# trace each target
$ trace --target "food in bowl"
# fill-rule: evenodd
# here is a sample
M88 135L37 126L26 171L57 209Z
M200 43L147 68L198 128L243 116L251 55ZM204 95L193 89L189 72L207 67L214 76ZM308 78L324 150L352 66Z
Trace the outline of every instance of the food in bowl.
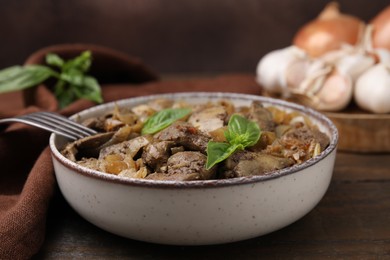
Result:
M205 245L227 243L257 237L282 228L301 218L313 209L320 201L326 192L331 180L335 160L338 137L337 129L331 121L323 115L309 108L279 100L258 96L233 93L209 93L196 92L155 95L127 99L101 105L85 110L71 117L76 121L81 122L93 118L97 118L115 110L116 105L120 108L129 107L133 108L157 99L181 100L190 104L203 104L209 102L213 103L227 100L237 107L249 106L254 102L260 102L266 107L274 107L287 113L298 113L305 118L329 139L329 144L320 154L300 163L264 174L245 175L241 177L188 181L139 178L128 178L95 170L81 165L65 157L61 152L70 141L64 137L52 134L50 138L50 144L57 183L64 197L75 211L88 221L109 232L132 239L162 244L177 245ZM215 167L219 167L225 162L221 162Z
M274 106L265 107L261 101L252 101L246 105L236 106L228 99L224 99L192 104L183 100L175 100L164 98L158 98L136 106L115 106L113 110L101 116L87 119L84 124L100 132L96 135L84 138L68 144L62 152L67 158L83 166L99 171L124 177L160 180L170 180L185 181L219 179L269 174L270 172L301 163L320 154L329 144L329 137L323 133L303 113L284 111Z

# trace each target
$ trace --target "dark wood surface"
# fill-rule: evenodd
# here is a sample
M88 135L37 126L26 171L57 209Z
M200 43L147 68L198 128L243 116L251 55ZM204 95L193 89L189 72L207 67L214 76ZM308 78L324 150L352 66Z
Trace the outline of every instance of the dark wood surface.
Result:
M179 246L168 246L146 243L123 238L106 232L96 227L83 219L69 207L59 193L55 197L48 216L47 236L44 244L36 259L90 258L109 259L119 258L134 259L209 259L214 258L253 259L257 258L300 259L322 259L326 258L349 259L390 259L390 154L358 154L338 152L333 178L330 187L321 202L308 214L296 222L280 230L264 236L244 241L222 245L189 247Z
M260 58L269 51L289 46L293 37L299 28L316 17L330 0L276 0L193 0L181 1L139 0L123 1L101 0L55 0L1 0L0 5L0 30L1 34L0 49L0 68L23 63L30 54L43 47L61 43L92 43L107 46L141 58L147 64L160 73L208 73L253 72ZM342 12L356 16L367 23L389 4L389 0L338 0Z

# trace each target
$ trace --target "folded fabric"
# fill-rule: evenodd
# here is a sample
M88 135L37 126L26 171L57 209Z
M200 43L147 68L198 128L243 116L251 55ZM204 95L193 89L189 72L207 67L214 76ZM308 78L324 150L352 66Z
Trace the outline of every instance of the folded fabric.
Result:
M57 188L49 150L47 146L50 133L33 127L19 124L13 124L0 132L0 259L24 259L29 258L38 252L45 238L45 226L48 207L52 201L54 192ZM91 73L102 83L103 97L105 102L144 95L174 92L203 91L234 92L253 94L260 94L260 89L254 79L254 75L238 74L221 75L216 77L174 80L157 80L157 75L140 61L119 52L98 46L84 45L63 45L46 48L35 53L25 63L41 63L46 52L54 52L67 57L78 54L83 50L92 48L94 63ZM85 100L78 100L62 110L58 110L56 101L48 86L42 85L23 93L26 107L17 111L1 111L0 115L22 114L40 110L56 111L68 116L96 104ZM0 103L9 96L0 95Z

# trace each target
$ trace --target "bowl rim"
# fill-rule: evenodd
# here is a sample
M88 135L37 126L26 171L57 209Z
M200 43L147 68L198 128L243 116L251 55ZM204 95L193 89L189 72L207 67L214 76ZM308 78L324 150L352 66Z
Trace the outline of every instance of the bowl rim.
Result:
M307 168L315 164L324 159L337 149L337 145L339 136L337 128L331 120L323 114L311 108L294 103L278 99L268 97L229 92L179 92L175 93L156 94L127 98L98 105L81 111L69 117L72 119L85 115L97 110L104 110L117 104L120 105L130 103L138 104L159 98L182 99L206 98L207 99L236 99L244 101L259 101L270 105L281 106L288 109L292 109L314 118L330 130L330 144L321 154L302 163L278 170L273 171L268 174L251 176L239 177L228 179L199 180L193 181L175 181L128 178L110 174L87 168L69 160L62 155L55 145L56 134L51 134L49 141L52 157L62 164L62 165L78 174L97 179L129 186L139 186L153 188L153 187L166 188L199 188L222 187L235 185L250 184L271 180L295 173Z

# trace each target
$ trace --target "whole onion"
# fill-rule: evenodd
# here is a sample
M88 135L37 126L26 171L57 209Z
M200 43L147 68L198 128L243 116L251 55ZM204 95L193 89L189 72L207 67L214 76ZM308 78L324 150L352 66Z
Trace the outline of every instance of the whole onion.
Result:
M316 19L303 26L296 34L293 40L293 44L306 51L311 57L318 57L331 50L339 49L341 45L346 43L354 46L358 41L365 25L365 23L359 18L341 13L339 9L339 5L335 2L330 2Z
M390 6L388 6L388 7L382 10L370 23L372 25L373 29L372 43L374 48L384 48L390 50Z

